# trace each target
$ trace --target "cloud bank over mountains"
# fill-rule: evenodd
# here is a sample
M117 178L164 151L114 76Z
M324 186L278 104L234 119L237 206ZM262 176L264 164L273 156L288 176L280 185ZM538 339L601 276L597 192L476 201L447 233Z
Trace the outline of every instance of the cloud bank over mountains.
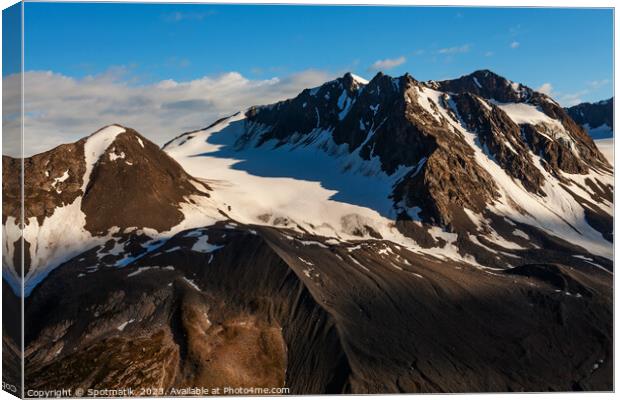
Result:
M25 100L25 132L24 149L27 156L48 150L62 143L72 142L106 125L116 123L135 129L160 145L181 133L202 128L216 120L253 105L268 104L295 96L304 89L318 86L346 72L309 69L278 77L251 79L237 72L229 72L206 76L189 81L163 80L141 85L122 67L114 67L99 75L76 78L49 71L29 71L24 74ZM3 117L4 132L16 132L3 137L4 154L17 156L21 145L18 133L20 129L20 74L4 76ZM564 106L571 106L582 102L582 98L599 88L609 84L609 79L584 82L584 88L575 92L558 91L550 81L540 85L536 90L552 96ZM405 56L395 58L378 60L369 69L372 76L379 70L387 71L406 62Z
M48 71L32 71L24 73L25 103L25 154L30 155L45 151L62 143L74 141L106 125L115 123L134 128L160 145L180 133L201 128L217 119L253 105L272 103L295 95L305 88L317 86L337 75L323 71L306 70L280 78L249 79L235 71L183 82L166 80L144 85L134 85L120 73L109 73L77 79ZM5 110L4 129L19 129L19 74L4 77L7 99L4 103ZM15 153L19 148L19 143L5 143L5 154Z

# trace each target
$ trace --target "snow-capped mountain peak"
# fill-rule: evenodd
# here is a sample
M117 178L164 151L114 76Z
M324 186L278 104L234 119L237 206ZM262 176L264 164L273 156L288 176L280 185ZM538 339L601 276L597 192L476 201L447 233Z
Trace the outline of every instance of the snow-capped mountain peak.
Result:
M349 73L355 81L359 83L360 84L365 85L369 83L369 81L362 77L352 73Z
M133 130L119 125L109 125L76 142L59 146L49 151L24 159L27 171L25 178L25 221L23 231L19 229L19 193L12 190L5 190L3 267L16 291L19 286L19 273L15 268L14 262L22 231L25 248L25 286L27 294L48 273L63 262L93 246L99 245L124 232L141 229L148 230L154 236L167 236L196 220L199 225L223 218L209 200L210 188L187 174L178 163L161 151L159 147ZM18 188L20 161L3 155L3 164L5 188Z
M484 69L454 80L419 82L409 75L394 78L378 72L365 86L346 85L349 74L314 89L303 90L297 97L267 106L253 107L204 130L183 135L163 148L192 174L207 179L223 179L214 191L214 199L231 207L231 215L243 222L288 227L341 240L385 238L422 253L466 260L485 267L502 268L520 258L539 257L547 243L534 238L552 237L556 247L611 259L611 235L612 169L589 136L549 97Z
M453 80L421 82L406 74L398 78L379 73L366 83L350 73L312 89L306 89L294 98L269 105L252 107L211 124L208 128L181 135L165 145L163 151L132 129L113 124L75 143L65 145L25 160L32 173L26 178L26 196L39 201L27 203L24 239L28 246L26 285L30 290L54 267L85 249L115 239L135 230L148 232L149 240L165 240L182 229L208 225L227 217L245 224L266 225L339 241L387 240L426 256L465 262L484 268L499 268L544 258L554 260L568 252L596 258L596 265L606 269L611 264L613 169L584 130L548 97L485 70ZM5 266L18 282L13 260L19 236L17 192L5 211ZM4 156L6 183L17 178L18 161Z

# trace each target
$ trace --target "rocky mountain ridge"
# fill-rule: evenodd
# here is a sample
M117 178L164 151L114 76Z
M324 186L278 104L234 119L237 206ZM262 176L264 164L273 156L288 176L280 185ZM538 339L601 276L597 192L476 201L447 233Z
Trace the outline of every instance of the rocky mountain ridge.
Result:
M211 154L218 158L250 160L240 163L251 165L251 161L260 151L275 158L279 154L295 154L302 159L327 155L339 171L325 171L331 175L342 173L341 180L356 179L360 174L388 183L382 194L391 203L382 211L394 221L399 232L423 248L446 248L446 237L459 254L468 253L478 259L489 250L479 243L488 234L503 242L504 252L520 248L532 237L548 236L561 246L568 242L578 245L587 236L586 242L601 245L599 255L607 255L611 236L612 167L583 129L550 97L485 70L448 81L419 82L409 75L395 78L379 73L367 84L349 74L314 89L306 89L295 98L267 106L253 107L221 121L204 130L183 135L167 144L164 149L194 175L201 176L201 155L207 164ZM326 222L338 237L346 228L344 223L323 220L304 225L303 229L320 234L315 226ZM365 222L362 236L381 237L391 229ZM512 234L514 222L526 228L525 243ZM330 184L332 177L316 174L311 179ZM512 262L496 255L493 268ZM336 182L332 186L341 193L352 189ZM272 176L286 176L286 171L269 171ZM575 210L564 216L562 210ZM305 163L302 168L317 168ZM300 176L296 170L290 176Z
M21 248L23 242L25 275L25 382L28 389L131 387L135 390L159 387L168 395L171 389L190 386L289 387L293 394L611 390L613 378L613 169L591 139L553 99L485 70L453 80L421 82L408 75L396 78L379 73L369 82L350 74L276 104L249 108L200 130L180 135L160 149L132 129L113 124L83 139L25 160L26 223L19 227L19 160L3 156L3 266L4 304L19 304ZM20 334L13 324L20 316L4 312L3 348L17 360Z
M613 137L614 124L613 121L614 97L594 103L583 103L570 107L566 108L566 111L574 121L584 127L594 139L608 138Z

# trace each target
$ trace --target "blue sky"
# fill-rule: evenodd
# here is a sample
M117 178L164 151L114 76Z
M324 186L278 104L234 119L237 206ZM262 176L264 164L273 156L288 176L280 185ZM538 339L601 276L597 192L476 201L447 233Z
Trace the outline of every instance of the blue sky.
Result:
M124 68L135 82L150 82L164 79L187 80L234 70L249 78L279 76L311 68L336 72L350 70L369 78L376 72L369 67L378 60L393 60L386 65L400 64L384 72L397 75L407 72L422 80L454 77L482 68L487 68L516 81L535 87L549 82L555 92L567 95L587 91L579 98L594 100L612 96L613 12L609 9L559 9L388 7L188 5L118 4L64 4L26 3L26 70L49 70L74 77L100 74L115 68Z
M408 72L419 80L454 78L480 69L490 69L510 79L550 94L563 105L609 98L613 92L613 13L611 9L561 9L313 6L181 5L98 3L27 3L25 7L25 107L26 147L34 153L46 150L60 143L74 141L108 124L117 123L134 128L161 145L180 133L201 128L220 118L253 105L268 104L297 95L304 88L317 86L349 71L369 79L379 70L394 76ZM21 87L15 73L20 65L5 58L3 69L6 87ZM4 14L5 27L19 20Z
M4 10L2 16L3 20L2 31L3 42L2 51L2 57L3 61L2 66L3 76L19 71L21 67L21 19L21 4L18 3Z

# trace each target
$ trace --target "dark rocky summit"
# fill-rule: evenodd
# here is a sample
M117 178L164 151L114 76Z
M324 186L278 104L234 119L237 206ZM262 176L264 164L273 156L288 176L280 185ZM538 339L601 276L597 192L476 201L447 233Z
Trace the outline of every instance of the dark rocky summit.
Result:
M124 229L129 227L150 228L160 231L168 230L182 221L183 217L178 205L193 195L209 197L207 186L200 184L186 173L177 162L161 151L158 146L147 140L132 129L127 129L124 133L119 134L93 169L90 180L82 201L82 209L87 217L86 230L95 233L104 233L114 226Z
M101 156L96 161L87 177L84 146L89 139L98 135L100 131L74 143L61 145L49 151L24 159L25 201L24 217L26 221L33 217L41 224L45 218L51 216L57 207L66 206L81 197L81 208L87 218L86 229L93 234L104 233L114 226L124 229L128 227L149 228L164 231L177 224L183 219L178 207L185 197L193 195L209 196L207 187L201 186L182 169L177 162L161 151L159 147L129 128L123 128L123 132L117 135ZM3 212L3 223L9 216L19 218L19 173L21 160L3 155L3 193L7 198Z

